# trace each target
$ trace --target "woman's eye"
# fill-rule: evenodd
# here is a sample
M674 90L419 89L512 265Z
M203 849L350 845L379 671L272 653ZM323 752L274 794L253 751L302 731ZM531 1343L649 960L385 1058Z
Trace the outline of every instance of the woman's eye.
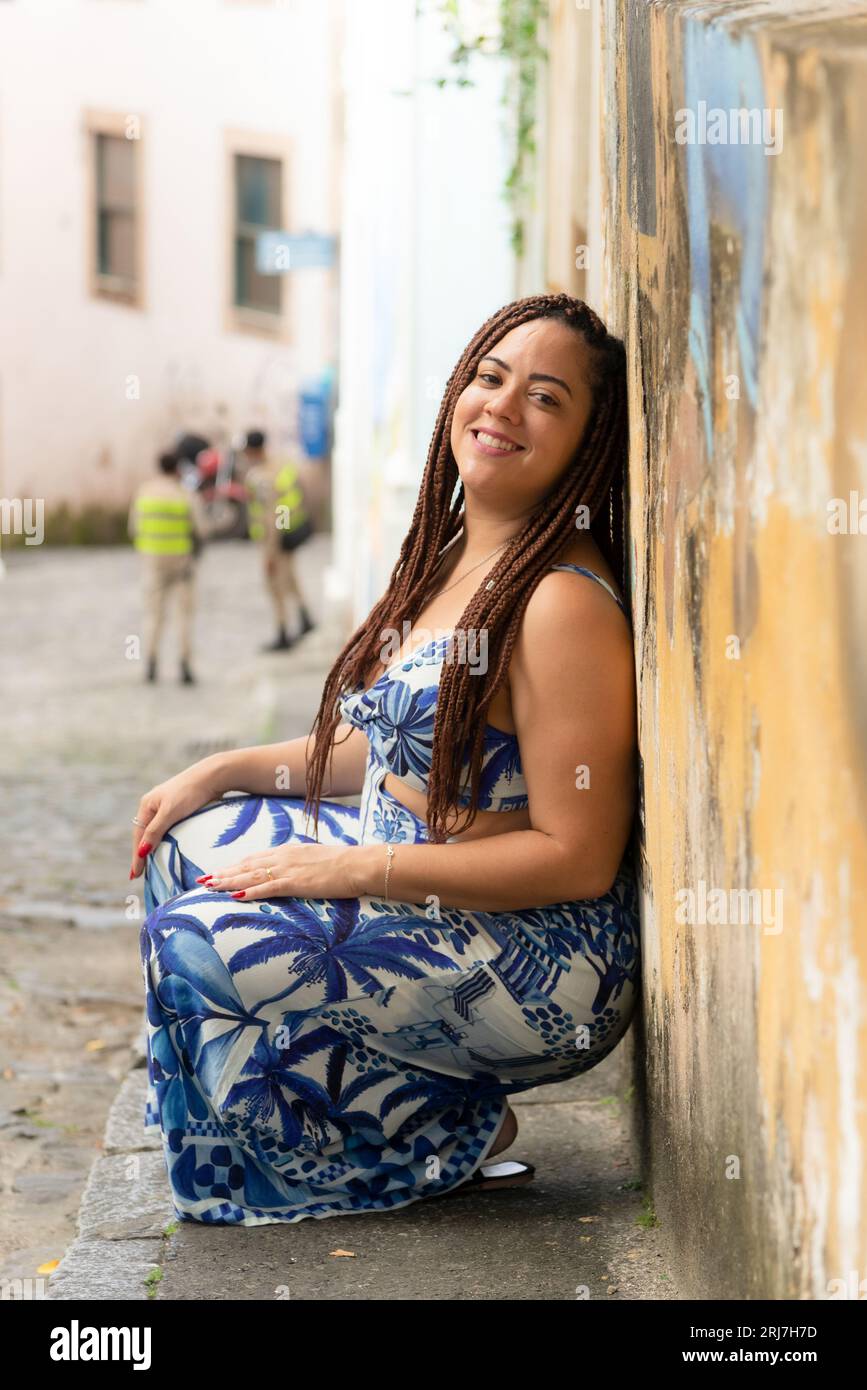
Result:
M534 399L544 406L555 406L560 403L545 391L541 391L536 394ZM479 381L492 382L495 386L499 385L500 380L495 371L479 371L478 377Z
M540 401L543 405L558 405L558 401L552 397L547 393L542 392L537 394L535 398ZM488 372L479 372L478 379L495 384L499 384L499 378L496 373Z

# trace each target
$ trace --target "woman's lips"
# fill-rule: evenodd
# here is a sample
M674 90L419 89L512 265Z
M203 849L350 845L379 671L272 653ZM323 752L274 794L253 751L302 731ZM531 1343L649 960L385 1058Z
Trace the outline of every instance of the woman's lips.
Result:
M479 430L470 430L476 448L481 452L488 456L494 456L503 458L511 456L518 452L523 451L523 446L517 446L513 448L501 448L489 445L481 441L478 436Z

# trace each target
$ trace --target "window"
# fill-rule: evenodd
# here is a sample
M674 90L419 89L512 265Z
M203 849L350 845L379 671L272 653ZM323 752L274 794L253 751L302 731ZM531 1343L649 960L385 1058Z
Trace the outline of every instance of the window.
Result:
M89 147L91 232L89 251L89 275L92 294L140 307L142 300L141 247L141 138L140 123L137 117L95 113L87 117L86 126Z
M256 267L257 242L263 233L294 232L294 198L290 195L293 186L294 148L290 137L274 132L232 128L224 130L225 169L224 190L224 265L225 325L227 332L248 334L287 344L293 341L292 327L294 302L292 276L284 270L274 274L261 274Z
M283 277L279 275L262 275L256 271L256 242L259 234L267 230L280 231L282 224L283 188L282 160L234 153L234 187L235 209L233 302L235 307L277 316L281 314Z
M96 134L97 206L97 275L117 283L119 288L135 289L135 249L136 227L135 178L136 142L121 136Z

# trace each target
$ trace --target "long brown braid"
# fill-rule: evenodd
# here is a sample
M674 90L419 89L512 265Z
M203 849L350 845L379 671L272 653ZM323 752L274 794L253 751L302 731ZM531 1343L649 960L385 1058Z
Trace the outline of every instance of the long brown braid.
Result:
M506 677L522 617L532 592L576 526L576 509L587 505L592 535L619 582L625 605L629 608L624 531L624 495L628 433L625 348L586 304L563 293L525 297L499 309L477 330L448 379L436 422L414 513L385 593L345 645L328 674L313 727L314 749L308 760L305 811L315 810L316 831L327 759L332 758L336 730L341 721L339 697L363 684L381 651L385 630L402 632L404 620L414 624L423 607L444 546L462 529L463 488L449 441L455 403L474 376L479 360L514 327L537 318L559 318L581 335L589 348L593 409L572 462L522 530L503 551L464 610L456 631L486 634L488 659L485 674L475 674L469 661L454 661L451 640L441 670L435 713L432 758L427 797L427 828L430 841L441 842L456 828L446 820L458 816L458 799L467 793L454 750L463 748L469 761L469 807L461 807L465 830L476 817L487 707Z

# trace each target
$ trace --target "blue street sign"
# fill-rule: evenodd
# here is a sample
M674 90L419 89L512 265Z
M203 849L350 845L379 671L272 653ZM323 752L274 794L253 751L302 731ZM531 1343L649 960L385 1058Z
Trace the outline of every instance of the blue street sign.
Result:
M329 376L324 375L318 379L308 380L303 384L299 397L299 431L304 450L308 458L322 458L328 453L330 442L331 385Z
M258 234L256 241L256 269L259 274L266 275L284 274L294 270L315 267L329 267L334 264L336 253L336 236L312 233L292 234L281 231L267 231Z

